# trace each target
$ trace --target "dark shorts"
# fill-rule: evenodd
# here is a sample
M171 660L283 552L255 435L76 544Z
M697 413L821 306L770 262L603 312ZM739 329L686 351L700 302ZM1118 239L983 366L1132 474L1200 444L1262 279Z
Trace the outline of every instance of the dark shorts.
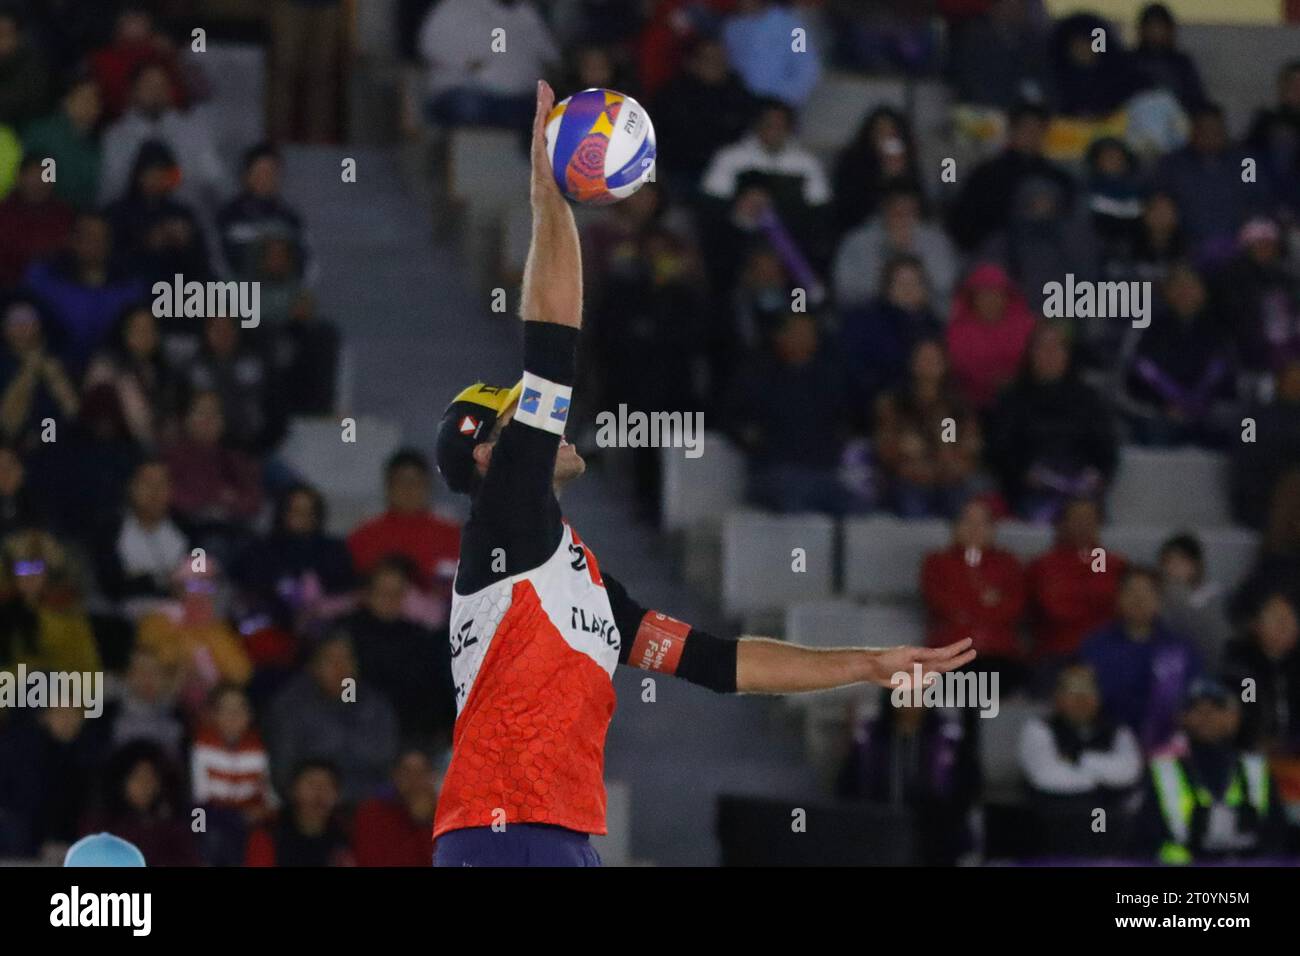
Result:
M540 824L509 824L502 830L494 830L490 827L467 828L449 831L437 838L433 864L440 867L490 866L588 867L601 865L600 857L592 846L588 835L560 827Z

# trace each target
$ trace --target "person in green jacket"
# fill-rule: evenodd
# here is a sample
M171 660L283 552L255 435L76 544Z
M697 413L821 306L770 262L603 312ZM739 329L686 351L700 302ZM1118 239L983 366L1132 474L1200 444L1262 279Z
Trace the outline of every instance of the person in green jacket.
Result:
M93 79L85 74L73 80L67 88L57 110L30 124L24 132L23 144L26 154L55 160L55 194L78 210L93 208L96 204L101 157L101 152L96 130L102 111L101 95Z

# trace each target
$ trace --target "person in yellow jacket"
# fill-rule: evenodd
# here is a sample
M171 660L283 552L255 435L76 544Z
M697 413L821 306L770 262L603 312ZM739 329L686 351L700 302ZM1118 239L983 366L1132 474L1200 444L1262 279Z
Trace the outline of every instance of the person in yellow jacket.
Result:
M172 577L176 601L140 619L136 638L137 645L151 649L163 664L176 670L180 680L182 704L189 709L201 708L208 692L219 683L248 684L254 668L240 635L218 612L218 596L223 576L210 557L200 566L187 557Z
M103 667L89 619L79 602L69 580L68 565L63 549L53 536L44 531L28 530L14 533L5 538L0 550L0 669L11 670L22 663L30 670L60 672L99 672Z
M1264 756L1242 750L1236 742L1240 728L1240 702L1228 687L1216 680L1200 679L1190 687L1181 719L1187 743L1182 752L1157 755L1150 762L1148 787L1135 832L1139 852L1168 865L1274 856L1283 853L1284 820Z

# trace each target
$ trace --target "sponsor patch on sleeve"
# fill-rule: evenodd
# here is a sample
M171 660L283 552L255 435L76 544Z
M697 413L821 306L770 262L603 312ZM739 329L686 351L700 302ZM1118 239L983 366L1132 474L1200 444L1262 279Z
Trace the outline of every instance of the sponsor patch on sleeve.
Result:
M648 611L644 616L636 633L628 659L628 666L669 674L676 673L687 637L691 629L690 625L655 611Z
M558 435L563 435L570 408L572 387L552 382L531 373L525 372L517 408L514 418L524 424Z

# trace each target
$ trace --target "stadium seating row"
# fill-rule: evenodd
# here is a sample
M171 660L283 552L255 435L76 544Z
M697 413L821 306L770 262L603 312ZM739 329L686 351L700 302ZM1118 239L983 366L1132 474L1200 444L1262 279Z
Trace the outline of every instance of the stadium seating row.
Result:
M949 543L950 527L942 520L907 520L877 515L843 520L838 539L836 522L822 515L775 515L747 510L733 510L722 521L722 605L725 614L735 617L767 612L800 602L840 595L857 600L886 603L915 600L924 555ZM1205 548L1208 577L1231 589L1250 569L1259 544L1256 533L1236 527L1209 527L1197 531ZM1140 563L1155 563L1160 545L1182 525L1109 525L1102 530L1102 546ZM998 541L1026 561L1048 549L1053 529L1009 520L999 524Z
M1165 449L1125 446L1121 452L1119 468L1108 498L1109 521L1124 525L1214 527L1230 525L1228 486L1228 462L1225 455L1196 448ZM745 464L743 456L722 433L708 431L704 437L704 454L697 458L686 458L679 449L664 449L661 500L664 527L669 530L680 530L721 516L742 504L745 485Z
M950 532L944 521L906 520L880 515L849 519L839 529L834 521L822 515L771 515L743 508L746 469L743 457L722 434L710 432L705 435L703 456L689 460L676 449L663 450L662 515L666 530L691 533L696 541L715 533L721 541L720 591L724 612L732 617L768 612L796 603L835 595L875 602L894 602L914 598L923 555L948 543ZM1153 562L1161 543L1173 532L1193 528L1205 544L1209 576L1229 587L1237 583L1251 565L1258 542L1256 534L1229 523L1226 456L1193 448L1161 450L1133 446L1122 449L1119 469L1108 499L1108 523L1103 532L1103 545L1139 562ZM1025 560L1045 551L1051 542L1051 528L1004 520L998 529L1000 543Z

